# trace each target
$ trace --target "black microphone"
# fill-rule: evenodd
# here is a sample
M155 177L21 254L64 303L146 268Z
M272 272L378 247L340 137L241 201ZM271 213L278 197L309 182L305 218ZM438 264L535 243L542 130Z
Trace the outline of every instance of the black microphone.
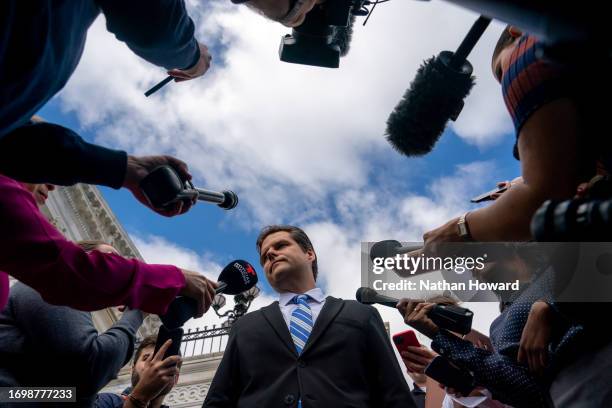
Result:
M404 247L402 245L399 241L393 240L383 240L385 241L376 242L370 250L370 257L372 261L376 258L390 258L394 257L399 254L405 254L423 248L423 244L417 244Z
M461 334L466 334L470 332L472 324L473 314L471 310L454 305L446 305L436 304L428 314L428 317L439 327ZM389 307L395 308L399 300L394 298L379 294L376 290L366 287L360 287L356 293L356 300L363 304L380 304Z
M185 200L190 201L195 198L200 201L213 203L226 210L233 209L238 203L238 197L233 191L226 191L218 192L196 188L193 185L190 180L182 180L173 168L167 165L163 165L156 168L147 175L140 183L140 188L147 199L153 208L162 209L170 207L179 200Z
M257 272L251 264L243 260L235 260L228 264L222 271L219 276L217 281L219 285L216 290L216 294L222 293L232 295L237 295L250 289L257 284L258 280ZM183 326L185 322L195 316L197 309L197 304L196 300L188 297L181 296L176 298L169 306L166 314L160 317L163 325L170 329L174 329Z
M395 308L399 301L400 300L387 296L381 295L375 290L368 287L360 287L356 293L356 300L363 304L375 304L375 303L390 307Z
M145 92L144 95L147 97L156 92L172 80L175 78L169 75L164 79L157 84Z
M470 92L474 84L473 69L467 57L488 26L491 20L485 16L480 16L455 52L447 51L442 51L437 57L433 57L423 63L418 70L416 75L402 99L388 118L386 131L387 139L397 151L407 156L419 156L430 152L443 132L449 119L455 121L458 117L464 105L463 101Z

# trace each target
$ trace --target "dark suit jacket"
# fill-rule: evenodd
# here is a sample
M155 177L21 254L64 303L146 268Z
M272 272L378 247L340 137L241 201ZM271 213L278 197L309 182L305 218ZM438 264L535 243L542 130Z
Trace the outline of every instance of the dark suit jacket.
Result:
M292 339L277 302L241 317L233 326L225 353L213 380L203 406L207 408L263 408L296 407L300 397L304 408L392 408L406 408L415 407L407 384L402 374L381 318L376 309L357 302L328 297L318 317L301 356L297 355Z

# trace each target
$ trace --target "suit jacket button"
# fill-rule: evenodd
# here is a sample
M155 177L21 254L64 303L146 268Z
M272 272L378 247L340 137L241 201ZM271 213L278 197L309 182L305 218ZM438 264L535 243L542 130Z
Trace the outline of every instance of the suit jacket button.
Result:
M305 368L307 364L306 363L305 361L301 360L299 360L298 363L298 367L303 368Z
M284 397L284 401L285 405L291 405L295 402L295 398L293 394L289 394Z

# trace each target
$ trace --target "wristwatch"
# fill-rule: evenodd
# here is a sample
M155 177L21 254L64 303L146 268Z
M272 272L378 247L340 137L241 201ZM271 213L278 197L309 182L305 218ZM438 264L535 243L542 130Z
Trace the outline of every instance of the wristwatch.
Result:
M469 212L464 213L459 219L457 223L458 233L461 238L465 241L473 241L467 222L466 218L469 213Z

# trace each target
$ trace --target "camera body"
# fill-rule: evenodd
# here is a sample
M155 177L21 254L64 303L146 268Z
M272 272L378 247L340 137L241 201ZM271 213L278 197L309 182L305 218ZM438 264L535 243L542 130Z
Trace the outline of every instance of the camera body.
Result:
M299 64L331 68L338 68L340 57L346 54L352 30L352 16L365 16L368 12L363 7L369 4L369 0L328 0L322 4L318 4L309 12L301 25L293 28L292 34L288 34L282 38L279 51L281 61Z

